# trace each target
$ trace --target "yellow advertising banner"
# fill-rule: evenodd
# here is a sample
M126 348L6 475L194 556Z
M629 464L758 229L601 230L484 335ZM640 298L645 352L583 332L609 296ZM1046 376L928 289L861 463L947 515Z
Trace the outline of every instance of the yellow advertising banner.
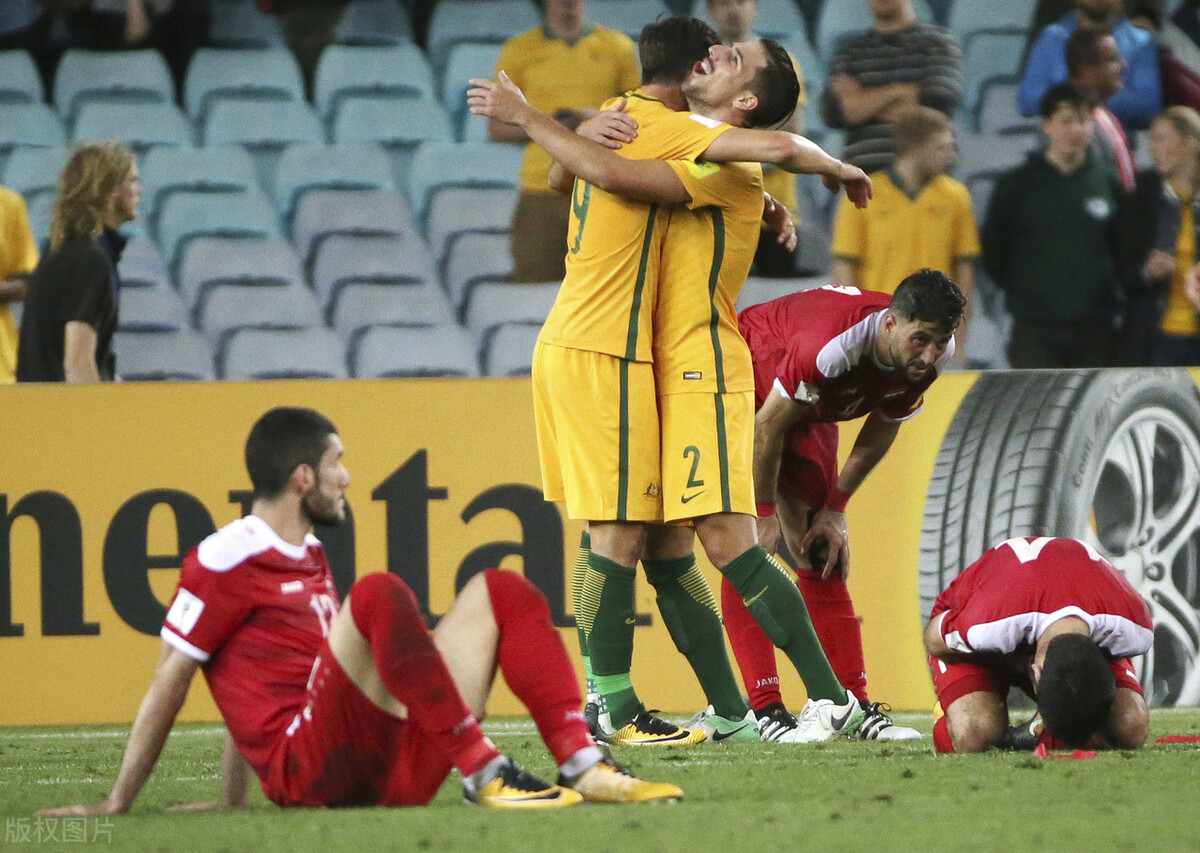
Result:
M241 455L248 428L266 409L278 405L312 405L336 422L348 450L350 520L344 527L320 530L343 593L355 576L386 569L404 578L432 618L443 612L466 577L491 564L522 571L545 592L565 641L578 663L567 577L582 527L541 499L528 380L487 379L1 387L8 450L0 474L0 679L6 687L0 725L123 723L133 718L159 653L158 630L184 553L209 532L245 514L250 490ZM921 645L921 621L938 590L987 547L1014 535L1072 535L1091 540L1128 575L1151 604L1160 631L1142 678L1153 701L1200 703L1195 661L1200 643L1200 409L1194 380L1181 371L948 374L929 391L923 412L902 428L894 447L850 503L851 589L862 624L871 697L905 709L926 709L933 701ZM706 702L658 616L650 587L640 580L633 680L647 705L690 713ZM181 719L214 720L219 717L203 683L195 684ZM803 685L781 660L782 690L790 706L803 702ZM522 713L520 703L499 683L489 710L496 714ZM852 446L857 424L842 425L842 455ZM702 561L714 590L720 576Z

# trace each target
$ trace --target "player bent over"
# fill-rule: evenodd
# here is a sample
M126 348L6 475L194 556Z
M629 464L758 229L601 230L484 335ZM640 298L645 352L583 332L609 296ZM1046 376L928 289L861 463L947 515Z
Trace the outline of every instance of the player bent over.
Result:
M978 752L993 746L1033 749L1039 740L1047 746L1129 749L1141 747L1148 735L1148 716L1144 696L1129 658L1147 652L1154 641L1151 618L1145 603L1125 578L1092 547L1072 538L1014 538L994 547L964 571L938 597L923 635L938 703L935 709L934 743L938 752ZM1006 692L1015 685L1036 699L1039 714L1030 726L1008 727Z
M543 595L519 574L489 569L471 578L431 636L411 590L393 574L377 573L359 579L340 609L325 551L310 531L313 522L342 522L350 477L342 461L343 445L333 424L313 409L279 408L267 412L252 428L244 453L255 494L251 514L210 536L188 554L161 632L164 641L154 678L135 719L117 779L105 803L48 810L49 815L127 812L152 770L198 668L202 669L228 729L224 800L207 806L244 804L248 790L247 764L257 775L267 798L283 806L421 805L431 801L453 766L461 772L467 802L499 808L556 808L588 800L612 803L680 798L683 792L674 785L646 783L617 768L598 751L580 711L581 692ZM559 784L548 784L527 773L498 751L478 725L498 665L514 693L524 702L560 768Z

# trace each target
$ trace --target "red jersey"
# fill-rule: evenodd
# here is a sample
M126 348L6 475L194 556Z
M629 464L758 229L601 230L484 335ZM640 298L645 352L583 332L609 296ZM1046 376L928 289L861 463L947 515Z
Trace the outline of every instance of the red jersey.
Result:
M1146 604L1122 574L1090 546L1071 538L1013 538L991 549L959 575L936 600L932 615L942 614L938 630L948 647L957 652L1028 652L1051 623L1068 616L1080 617L1089 627L1091 638L1112 657L1131 657L1147 652L1153 641L1152 620Z
M926 378L918 383L910 383L901 372L881 367L873 357L880 324L892 298L889 294L833 285L799 292L745 309L739 316L739 328L748 343L754 361L756 406L760 407L772 389L811 406L810 414L800 423L847 421L877 410L890 420L905 420L920 412L924 392L954 355L953 338Z
M160 633L165 641L201 664L210 689L236 745L261 779L270 761L271 754L306 702L308 683L318 653L338 610L338 597L321 543L310 534L301 548L285 542L260 518L248 516L230 524L205 539L185 557L178 586Z

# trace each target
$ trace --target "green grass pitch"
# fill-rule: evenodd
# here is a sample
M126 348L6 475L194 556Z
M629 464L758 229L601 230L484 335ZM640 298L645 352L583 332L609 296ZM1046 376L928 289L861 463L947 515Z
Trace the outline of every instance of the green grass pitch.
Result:
M1200 744L1156 744L1155 738L1170 734L1200 735L1200 709L1152 710L1150 743L1141 751L1105 753L1092 760L1037 759L1029 755L994 752L977 756L935 757L928 737L919 743L839 742L806 747L744 744L616 750L615 757L649 779L677 782L685 789L686 800L674 805L628 806L587 805L556 812L499 812L464 806L455 775L429 807L410 809L281 810L267 803L255 789L252 807L234 812L178 814L165 811L170 805L216 798L223 730L211 725L178 726L132 814L71 826L72 840L62 839L63 826L39 825L32 812L47 806L102 800L107 794L125 745L125 728L0 729L0 816L6 833L0 849L77 849L84 846L143 851L300 851L304 850L511 851L746 853L753 851L1200 851ZM553 777L552 762L527 718L492 719L484 726L500 748L543 777ZM902 715L897 720L928 733L932 723L928 715Z

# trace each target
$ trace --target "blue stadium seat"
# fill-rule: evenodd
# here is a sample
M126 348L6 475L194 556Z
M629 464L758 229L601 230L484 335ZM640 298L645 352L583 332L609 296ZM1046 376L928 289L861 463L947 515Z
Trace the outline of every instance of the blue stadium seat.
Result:
M417 149L412 160L407 188L414 215L421 221L434 196L443 188L459 186L484 187L516 187L523 155L522 146L499 143L448 143L426 142Z
M27 146L57 148L66 147L66 136L61 119L51 106L40 103L13 103L0 105L0 152L7 153L17 146Z
M342 286L328 309L329 323L334 330L346 336L351 336L370 326L399 324L416 325L439 325L452 324L455 319L442 289L433 281L415 284L361 281L352 281Z
M1024 32L977 32L964 44L964 71L965 75L963 111L965 115L975 115L982 90L987 83L996 80L1018 81L1021 61L1025 50L1026 36Z
M329 309L337 299L342 288L357 283L416 285L437 283L433 266L425 245L416 234L411 233L400 235L371 235L333 234L321 242L314 254L311 278L313 289L321 305Z
M294 329L244 328L231 333L217 356L220 378L234 380L297 378L317 378L338 379L347 378L345 341L333 331L323 328Z
M421 327L371 326L355 339L351 352L353 375L358 378L423 377L473 377L479 374L475 351L475 341L469 333L454 323L439 326Z
M246 49L224 48L200 48L193 56L185 76L184 99L188 114L194 118L202 117L212 100L244 98L304 101L304 85L300 68L293 54L285 48L262 48Z
M35 62L26 50L0 50L0 103L42 103L44 99L43 87Z
M495 43L463 42L454 45L449 51L441 77L439 91L442 102L455 128L456 138L461 141L487 141L487 117L469 115L466 99L468 81L472 78L493 79L501 46Z
M81 104L74 121L71 137L73 143L115 138L123 141L140 154L144 153L152 146L191 146L193 142L193 127L180 109L172 103L105 103L89 101Z
M986 135L1020 133L1036 134L1038 130L1037 119L1025 117L1020 114L1017 102L1018 79L1014 77L993 79L982 84L978 97L975 116L975 125L978 132Z
M321 145L325 142L323 129L316 113L305 102L287 101L225 100L214 102L203 123L203 137L205 145L282 146L294 143Z
M815 44L820 55L827 60L831 58L837 41L842 35L871 28L873 24L873 17L868 4L865 0L828 0L822 7L816 30ZM914 7L918 20L930 23L935 22L935 16L926 0L915 0Z
M426 42L429 55L435 68L443 68L448 51L456 42L468 41L502 43L510 37L540 24L540 14L532 0L441 0L435 6L430 20Z
M955 172L965 184L978 175L994 176L1023 162L1028 152L1038 145L1038 137L1034 134L979 134L959 133L956 138L957 156Z
M168 196L161 207L158 217L158 240L160 251L170 270L177 270L184 249L188 241L200 236L262 237L281 236L277 216L269 200L259 192L209 193L205 192L181 191Z
M332 126L332 140L339 143L374 143L382 146L394 175L397 189L405 191L413 157L419 144L429 141L449 143L453 140L450 119L436 101L410 99L399 101L383 98L355 97L345 100Z
M1033 21L1037 0L1005 0L999 4L996 0L954 0L950 8L947 25L965 47L974 33L1002 31L1028 33Z
M147 288L163 290L171 290L169 273L155 244L147 238L130 240L126 246L119 261L118 268L122 290L129 288Z
M805 22L800 10L794 0L759 0L757 13L754 20L754 30L760 35L774 38L787 37L794 37L805 34Z
M670 14L670 11L661 0L588 0L586 7L586 18L593 23L624 33L629 36L636 42L644 26Z
M295 211L292 230L293 241L301 258L308 264L312 261L314 250L323 240L334 234L373 235L395 235L416 233L409 204L398 193L384 190L314 190L304 195Z
M195 327L212 341L219 343L238 329L265 327L304 329L324 327L324 323L318 306L310 290L299 283L284 285L263 281L224 280L212 283L198 294L192 310L192 316Z
M752 305L758 304L776 299L802 289L794 279L770 279L751 276L747 278L737 302L737 308L739 312Z
M108 102L148 101L170 103L174 101L174 87L168 67L161 54L152 49L111 52L105 52L70 49L65 52L58 65L54 81L54 104L63 116L73 116L84 101L97 100Z
M456 309L461 309L473 287L484 281L508 281L512 270L511 244L509 233L464 232L449 242L440 266L443 285Z
M472 231L480 231L496 233L509 231L519 191L514 188L505 187L496 188L451 187L437 192L425 214L425 234L434 258L440 262L443 258L447 247L455 235Z
M200 335L189 330L171 330L167 331L118 331L114 337L113 348L118 360L118 373L124 381L201 381L214 379L213 356L208 342Z
M482 282L472 289L462 309L464 325L481 341L486 339L497 326L507 323L522 323L543 325L558 295L560 282L555 281L539 284L528 283Z
M185 190L215 192L255 191L259 188L252 157L243 147L235 145L215 145L202 148L154 147L139 161L143 194L143 206L147 207L152 224L156 221L157 211L170 194Z
M321 115L334 116L345 98L359 96L435 99L433 73L423 52L415 45L405 43L385 46L370 46L330 45L322 53L316 68L314 86L314 102Z
M336 41L345 44L397 44L412 41L412 29L406 7L396 0L351 0L344 10L335 31Z
M530 376L533 351L541 327L541 323L505 323L493 328L482 343L481 356L483 375L491 377L513 377Z
M211 21L208 39L212 44L225 47L265 47L282 46L286 44L286 34L278 16L259 12L257 0L211 0Z
M171 288L133 287L128 289L122 288L120 296L120 311L117 330L124 331L176 331L188 327L182 303L177 293Z
M338 144L327 146L291 145L282 153L276 173L273 193L277 208L287 224L291 222L296 206L305 193L319 189L372 189L393 190L394 183L389 160L380 146L368 143L356 144Z
M178 288L189 308L194 308L197 301L209 287L225 284L292 286L304 286L304 277L299 258L289 241L280 237L245 238L199 237L188 242L183 252L179 267Z
M4 165L3 178L0 183L23 195L28 199L39 193L56 193L57 182L68 155L67 149L60 147L38 147L20 146L13 149Z

